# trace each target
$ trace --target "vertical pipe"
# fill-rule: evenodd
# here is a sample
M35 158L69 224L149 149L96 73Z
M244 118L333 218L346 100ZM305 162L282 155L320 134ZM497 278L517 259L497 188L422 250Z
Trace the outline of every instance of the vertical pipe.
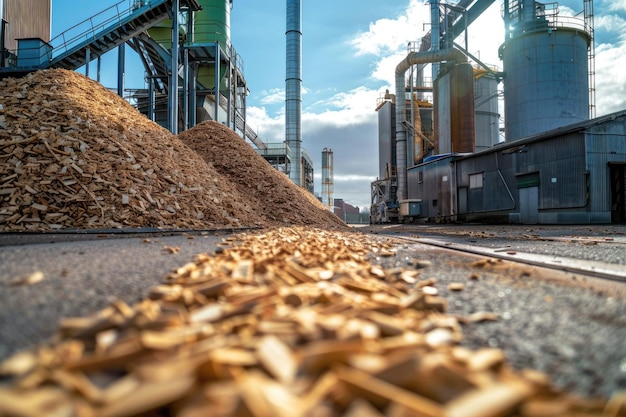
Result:
M412 64L413 65L446 61L455 61L459 63L467 62L467 58L461 51L454 49L446 49L441 50L422 52L410 52L397 66L395 70L396 108L396 153L397 175L397 200L406 200L408 195L407 184L407 138L406 129L404 123L406 119L406 85L405 74Z
M285 138L287 144L292 151L293 158L289 175L290 179L298 186L302 186L301 173L301 105L302 101L301 96L301 86L302 82L301 65L301 55L302 51L301 44L302 33L301 28L301 0L287 0L286 15L286 93Z
M197 98L196 93L197 78L196 74L197 67L194 63L190 68L190 94L189 98L190 102L189 106L190 108L190 124L192 127L196 125L196 102Z
M440 49L440 12L438 0L430 0L431 14L431 46L430 50L435 52ZM439 72L439 64L440 63L436 62L431 63L432 77L432 83L436 79Z
M172 11L171 56L171 74L168 105L169 115L168 113L170 131L176 135L178 132L178 75L179 41L178 37L179 31L179 0L172 0Z
M221 48L219 42L216 42L215 59L215 78L214 82L215 90L215 97L214 116L214 120L218 121L219 114L218 112L220 100L220 88L221 56Z
M188 48L184 48L183 57L184 55L183 64L183 130L187 130L189 127L189 103L188 99L189 79L189 52Z
M233 114L233 96L234 92L233 87L233 56L232 49L227 44L226 46L229 50L228 55L231 59L228 59L228 73L227 88L228 92L227 99L227 118L226 123L229 128L236 130L234 121L232 116Z
M97 62L97 82L101 83L101 64L102 58L101 60L101 55L98 55Z
M0 67L5 67L5 36L7 23L4 19L2 13L3 15L3 7L4 7L2 3L0 3Z
M90 48L88 47L87 46L85 54L86 58L85 71L85 75L88 79L89 77L89 66L91 59Z
M148 118L152 121L156 120L155 119L155 87L154 89L155 79L151 76L149 76L148 79L148 96L149 94L148 101Z
M118 95L122 98L124 94L125 68L125 43L122 43L118 48L118 81L117 79Z

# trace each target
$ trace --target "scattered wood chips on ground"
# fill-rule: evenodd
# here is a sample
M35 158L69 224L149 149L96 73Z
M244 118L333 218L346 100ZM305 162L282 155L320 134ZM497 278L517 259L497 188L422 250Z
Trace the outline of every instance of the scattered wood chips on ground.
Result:
M0 372L9 382L0 388L0 416L255 416L432 416L462 417L543 416L626 416L626 395L616 395L608 400L582 399L554 389L546 375L532 370L517 371L508 366L502 350L490 348L474 351L458 346L462 336L458 318L446 314L446 301L437 295L435 280L421 278L422 269L386 268L368 262L371 253L394 256L393 242L361 234L300 227L293 227L227 237L215 255L203 254L169 274L162 284L151 289L146 299L133 306L117 301L93 316L63 319L52 342L17 354L0 364Z

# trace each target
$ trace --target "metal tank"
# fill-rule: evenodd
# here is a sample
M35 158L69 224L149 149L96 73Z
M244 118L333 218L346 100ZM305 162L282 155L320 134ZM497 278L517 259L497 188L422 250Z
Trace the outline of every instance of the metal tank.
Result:
M435 154L458 153L469 153L474 152L475 132L474 105L474 78L473 69L470 64L466 63L453 66L440 76L434 83L434 106L437 111L434 125L435 129Z
M229 53L231 44L230 37L230 16L233 5L233 0L197 0L202 9L194 13L191 28L192 33L186 33L186 43L191 46L205 45L219 43L222 49ZM171 50L171 39L172 21L167 19L153 27L148 31L151 37L166 49ZM199 67L197 75L198 82L208 88L212 88L215 82L215 69L213 65ZM221 90L226 90L228 82L224 79L228 69L224 66L220 71ZM181 23L181 31L187 32L189 26L187 21L188 15L184 14Z
M191 45L215 43L219 43L222 49L228 54L230 54L230 15L233 5L233 0L199 0L202 10L194 14L193 31ZM197 78L202 85L209 86L213 86L215 82L215 66L202 66L198 69ZM220 91L228 91L228 82L226 78L228 73L226 65L220 68Z
M500 48L500 57L503 61L504 77L505 119L506 140L512 140L589 119L589 90L588 49L591 38L584 19L558 16L558 3L543 4L529 0L506 0L503 6L505 25L507 29L505 42Z
M499 97L498 86L498 81L495 76L483 68L474 68L474 74L475 80L474 84L475 108L475 151L487 149L499 143L500 139L499 132L499 127L500 119L498 97Z

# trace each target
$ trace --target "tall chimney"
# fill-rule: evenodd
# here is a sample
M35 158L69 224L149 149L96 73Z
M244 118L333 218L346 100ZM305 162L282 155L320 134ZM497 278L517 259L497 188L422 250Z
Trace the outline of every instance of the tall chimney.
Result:
M285 140L291 151L292 160L289 175L292 182L299 186L302 186L301 170L301 102L302 104L301 93L302 76L301 73L301 55L302 50L301 43L302 34L301 29L301 0L286 0L286 103L285 126Z

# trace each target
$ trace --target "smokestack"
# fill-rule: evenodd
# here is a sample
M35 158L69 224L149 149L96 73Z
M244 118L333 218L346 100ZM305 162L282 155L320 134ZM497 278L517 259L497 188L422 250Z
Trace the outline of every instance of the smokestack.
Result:
M285 140L291 151L292 158L289 176L292 181L298 186L302 186L301 169L302 162L301 161L301 90L302 79L301 70L301 40L302 36L301 27L301 0L286 0L286 104L285 127Z

